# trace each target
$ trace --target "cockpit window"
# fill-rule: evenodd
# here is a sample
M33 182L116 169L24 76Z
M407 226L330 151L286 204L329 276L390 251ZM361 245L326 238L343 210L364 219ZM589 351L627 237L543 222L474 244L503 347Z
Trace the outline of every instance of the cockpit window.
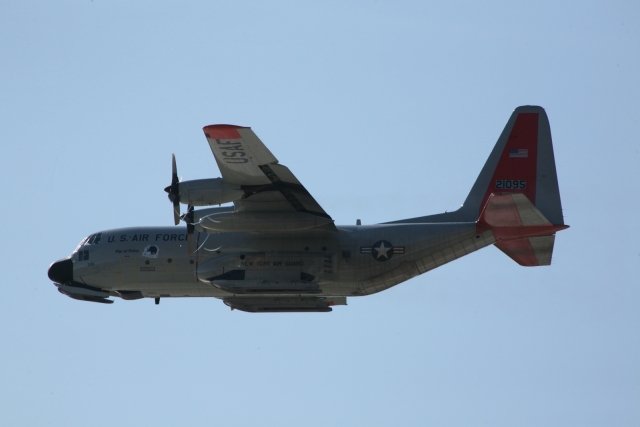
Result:
M89 237L87 242L85 243L93 245L94 244L98 244L100 241L102 237L102 233L98 233L90 236Z
M89 237L85 237L78 245L74 251L72 252L77 252L89 239Z
M101 240L102 236L102 233L96 233L84 238L78 245L74 251L73 250L74 253L79 251L84 245L92 245L99 244Z

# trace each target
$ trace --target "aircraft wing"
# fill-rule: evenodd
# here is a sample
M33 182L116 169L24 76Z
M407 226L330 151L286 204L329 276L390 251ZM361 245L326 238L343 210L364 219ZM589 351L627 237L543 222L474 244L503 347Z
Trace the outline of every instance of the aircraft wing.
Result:
M241 198L233 202L237 211L285 211L289 212L294 211L311 214L326 218L330 217L286 166L280 165L275 157L250 128L231 125L211 125L203 128L205 135L225 182L232 184L240 185L245 194Z

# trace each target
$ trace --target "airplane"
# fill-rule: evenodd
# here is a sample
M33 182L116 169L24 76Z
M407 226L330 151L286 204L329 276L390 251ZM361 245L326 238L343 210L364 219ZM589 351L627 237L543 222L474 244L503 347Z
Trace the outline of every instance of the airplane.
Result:
M221 173L221 178L180 181L172 154L172 184L165 188L173 207L175 226L184 221L186 227L135 227L101 231L84 238L70 256L52 263L47 274L61 293L78 300L110 304L114 296L127 301L152 297L158 305L161 298L186 297L215 297L231 308L247 312L330 312L334 306L347 304L347 298L377 293L490 245L494 245L521 266L550 266L556 233L569 227L564 224L549 122L545 110L538 106L520 106L514 110L463 205L455 211L370 225L337 225L287 167L282 165L249 127L222 124L206 126L202 129ZM180 204L188 205L186 212L181 214Z

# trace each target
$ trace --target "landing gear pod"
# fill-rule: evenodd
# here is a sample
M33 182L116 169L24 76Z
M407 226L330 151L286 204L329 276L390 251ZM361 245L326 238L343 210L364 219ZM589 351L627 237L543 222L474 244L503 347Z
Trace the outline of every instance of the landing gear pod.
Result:
M255 313L276 312L332 312L331 306L336 305L346 305L346 298L342 297L284 297L262 298L249 298L235 297L224 299L224 303L233 310L236 309L242 311Z
M57 284L59 292L68 296L74 299L85 301L112 304L113 300L106 299L111 295L108 292L101 289L79 284L73 283L71 284Z

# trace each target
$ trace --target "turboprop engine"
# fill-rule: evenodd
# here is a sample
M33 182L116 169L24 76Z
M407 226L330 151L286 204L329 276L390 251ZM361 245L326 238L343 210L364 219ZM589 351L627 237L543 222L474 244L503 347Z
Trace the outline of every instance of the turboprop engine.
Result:
M195 206L201 206L218 205L231 202L241 198L244 193L240 186L229 184L225 182L222 178L215 178L211 179L203 179L178 182L179 194L179 202L185 204Z
M178 176L175 155L172 154L172 176L171 185L164 189L173 205L174 221L175 225L179 224L181 218L180 207L180 203L186 204L190 206L204 206L228 203L241 198L245 194L240 186L227 183L221 178L195 180L180 182Z

